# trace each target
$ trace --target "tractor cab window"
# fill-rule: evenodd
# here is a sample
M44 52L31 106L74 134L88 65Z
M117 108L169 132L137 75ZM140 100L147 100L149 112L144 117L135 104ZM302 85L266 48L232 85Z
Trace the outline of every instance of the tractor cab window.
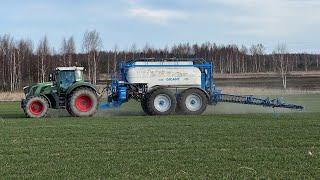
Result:
M72 85L76 81L75 72L76 71L61 71L60 74L60 87L64 89L66 89Z
M75 80L78 81L83 81L83 71L80 70L76 70L75 73Z

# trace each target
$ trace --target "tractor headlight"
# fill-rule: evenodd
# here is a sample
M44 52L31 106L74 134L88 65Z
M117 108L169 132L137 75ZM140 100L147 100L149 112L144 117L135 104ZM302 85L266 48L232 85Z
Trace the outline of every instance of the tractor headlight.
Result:
M23 89L25 95L27 95L29 93L30 87L29 86L25 86Z

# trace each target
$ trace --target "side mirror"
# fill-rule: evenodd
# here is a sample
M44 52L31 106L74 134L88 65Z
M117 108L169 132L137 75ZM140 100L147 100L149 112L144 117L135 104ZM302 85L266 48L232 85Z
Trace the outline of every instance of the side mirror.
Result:
M49 76L49 81L55 81L55 77L53 73L50 73Z

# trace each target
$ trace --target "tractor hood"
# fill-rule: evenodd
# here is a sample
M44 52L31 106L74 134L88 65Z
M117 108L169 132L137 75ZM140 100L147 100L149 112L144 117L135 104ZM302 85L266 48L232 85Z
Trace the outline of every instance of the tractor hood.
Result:
M39 83L24 87L23 90L25 95L28 96L37 96L41 94L39 93L44 93L44 94L48 93L45 91L49 91L50 94L51 88L53 85L53 83L51 82L42 82L44 83Z

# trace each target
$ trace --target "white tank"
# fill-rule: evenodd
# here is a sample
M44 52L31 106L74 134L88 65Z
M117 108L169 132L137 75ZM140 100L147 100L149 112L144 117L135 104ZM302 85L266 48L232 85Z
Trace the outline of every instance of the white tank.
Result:
M159 85L182 86L192 86L201 87L201 71L196 67L180 67L177 65L193 65L193 62L189 61L181 61L179 62L135 62L134 65L176 65L178 66L168 67L167 66L161 67L162 66L156 67L152 67L148 66L142 67L132 67L128 69L127 75L127 79L129 83L147 83L149 88L153 88L151 87Z

